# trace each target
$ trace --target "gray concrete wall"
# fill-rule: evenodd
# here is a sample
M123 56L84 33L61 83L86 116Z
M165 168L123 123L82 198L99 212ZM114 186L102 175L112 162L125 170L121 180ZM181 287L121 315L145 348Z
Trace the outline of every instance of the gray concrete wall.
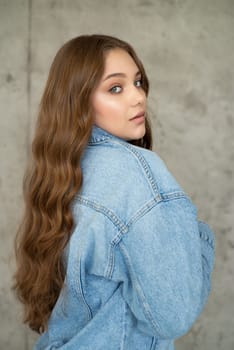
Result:
M52 58L60 46L70 38L80 34L99 32L118 36L132 43L144 62L151 81L150 103L154 128L155 148L198 207L200 218L209 222L215 231L217 240L217 254L212 293L205 310L190 332L177 342L177 348L183 350L234 350L234 233L233 229L234 189L233 173L234 153L234 0L228 0L96 0L0 0L0 141L1 170L0 175L0 233L1 237L0 256L0 349L18 349L27 350L32 348L36 336L20 323L20 306L15 300L10 290L12 273L14 269L13 248L13 239L22 210L22 180L38 104Z

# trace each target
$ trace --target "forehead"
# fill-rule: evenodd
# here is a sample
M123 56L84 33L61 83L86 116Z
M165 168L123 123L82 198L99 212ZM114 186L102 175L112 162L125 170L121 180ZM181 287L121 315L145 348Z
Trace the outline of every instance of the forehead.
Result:
M133 71L134 75L139 69L132 57L129 54L129 53L122 49L118 48L110 50L106 53L105 58L104 75L116 72L127 73L132 73Z

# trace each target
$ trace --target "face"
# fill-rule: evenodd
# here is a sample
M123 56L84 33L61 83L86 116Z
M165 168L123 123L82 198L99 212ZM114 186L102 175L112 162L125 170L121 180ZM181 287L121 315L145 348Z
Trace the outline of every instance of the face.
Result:
M108 51L106 55L104 73L92 97L92 105L94 113L94 123L98 126L116 136L128 140L136 140L142 138L145 133L146 98L146 95L142 87L142 78L139 69L134 61L128 53L122 49L117 48Z

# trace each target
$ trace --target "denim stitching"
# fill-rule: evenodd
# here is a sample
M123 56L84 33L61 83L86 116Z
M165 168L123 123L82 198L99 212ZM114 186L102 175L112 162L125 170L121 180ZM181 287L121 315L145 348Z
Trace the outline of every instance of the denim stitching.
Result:
M101 213L107 217L114 225L118 230L118 233L112 241L111 241L109 249L108 257L108 261L106 269L103 275L107 278L111 278L112 274L113 274L114 264L114 257L113 246L115 246L120 240L122 236L122 234L127 232L128 230L127 226L109 209L99 204L98 203L84 198L77 194L76 199L79 203L87 206Z
M134 280L136 285L136 289L141 300L143 306L143 310L146 317L151 323L153 327L156 331L156 333L160 333L160 330L155 322L155 321L151 313L150 307L146 300L145 296L138 280L134 270L134 275L135 279ZM130 262L130 258L128 254L128 253L123 245L119 245L119 246L123 253L126 258L126 263L128 266L130 270L132 270L132 266Z
M76 285L76 288L73 288L73 283L71 286L71 290L75 295L76 296L81 300L87 312L87 321L89 321L92 317L92 312L84 297L83 292L81 285L81 259L79 259L78 268L79 271L78 276L80 276L80 278L76 279L74 279L74 285Z
M161 202L157 202L156 199L153 198L145 204L139 209L138 209L130 219L127 224L128 228L130 228L130 226L140 218L143 216L155 206Z
M113 273L114 267L114 253L113 251L115 246L119 244L124 234L128 232L130 228L133 224L153 208L160 203L165 201L174 200L181 198L186 198L186 195L182 192L174 192L170 193L161 195L161 200L159 201L155 197L143 205L130 219L126 224L120 220L114 212L107 208L92 200L90 200L79 195L76 196L76 199L79 203L89 207L96 211L101 213L107 217L114 225L117 228L118 232L111 241L110 244L108 256L108 263L104 275L107 278L111 278Z
M156 346L158 343L158 339L155 337L153 337L151 346L151 350L156 350Z
M110 137L112 136L106 135L98 137L96 137L92 136L88 143L89 145L93 145L97 144L102 143L112 138Z
M155 195L155 200L159 202L162 200L162 195L159 190L156 182L152 174L152 172L148 163L143 155L139 152L137 150L133 145L127 142L113 136L107 134L97 137L92 137L89 142L88 145L93 145L102 143L106 143L110 141L119 145L120 145L132 153L141 165L144 171L152 189ZM164 197L166 200L166 195Z
M123 304L123 309L124 309L122 313L122 323L123 325L122 330L123 328L122 338L120 342L120 350L124 350L125 349L126 333L126 305L124 300L122 300Z
M79 271L80 269L79 278L80 276L79 281L79 285L81 298L84 304L87 311L88 317L88 322L92 317L92 311L90 307L86 301L86 299L85 299L82 287L81 272L81 259L79 259Z
M156 197L150 200L146 203L139 209L137 211L130 219L126 225L128 226L128 231L130 227L130 226L146 214L153 208L163 202L175 200L177 200L181 198L187 198L187 196L182 192L174 192L163 195L165 194L161 194L161 201L157 201Z
M111 278L111 277L113 273L115 263L115 259L114 255L113 246L110 245L109 248L108 257L108 261L107 265L106 270L104 273L104 277L108 279Z
M152 174L150 167L144 157L138 152L136 148L132 147L134 146L126 142L122 142L121 140L113 140L112 138L112 142L121 145L134 155L141 165L144 171L155 196L155 198L157 201L161 201L161 195L156 182Z
M127 232L128 228L127 227L117 216L113 211L92 200L82 197L84 196L77 195L76 198L76 200L82 204L92 208L98 212L99 212L105 215L118 229L120 231L124 233Z
M141 165L147 178L154 193L155 197L154 197L157 202L161 202L162 200L163 199L168 200L173 199L176 197L186 196L186 195L183 191L169 193L167 194L161 194L159 190L149 165L144 156L139 152L137 150L133 145L127 142L125 142L120 139L113 138L110 136L104 135L106 136L97 137L89 142L91 145L94 144L101 143L105 142L106 143L110 141L119 145L120 145L126 149L131 153L134 155L137 160Z
M109 141L109 138L103 137L99 138L98 138L93 141L92 140L88 142L88 146L91 146L99 144L107 141L108 139Z
M175 191L177 192L172 192L164 194L161 194L162 196L163 201L166 202L164 201L169 201L182 198L186 198L189 199L189 197L182 191Z
M213 249L215 249L215 241L210 238L206 233L199 229L199 233L200 237L203 241L206 241L209 246ZM207 224L202 221L199 222L206 225Z

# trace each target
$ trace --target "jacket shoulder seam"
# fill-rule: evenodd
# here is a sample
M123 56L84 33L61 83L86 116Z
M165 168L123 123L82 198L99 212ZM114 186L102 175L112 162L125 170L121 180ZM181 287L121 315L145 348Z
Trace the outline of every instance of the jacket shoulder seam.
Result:
M151 189L152 190L157 201L161 201L161 195L158 186L154 177L152 173L152 171L147 161L143 155L132 145L126 142L124 142L120 140L113 140L112 138L111 142L117 144L118 144L124 148L130 153L131 153L141 166L147 179Z
M135 212L126 224L128 228L128 232L129 230L131 225L132 225L142 217L146 214L152 209L160 203L168 202L169 201L176 200L184 198L188 198L186 194L182 191L175 191L177 192L172 192L164 194L161 194L161 199L159 202L156 198L152 198L152 199L148 201Z
M108 218L117 229L117 233L110 241L108 245L108 261L106 269L104 273L104 277L108 278L112 278L115 262L114 260L115 248L120 242L123 236L128 233L132 225L154 207L158 205L159 203L178 199L187 197L186 194L181 191L171 192L166 194L162 194L160 200L155 197L146 203L139 209L137 210L127 223L124 223L113 211L102 205L81 195L77 195L75 198L77 202L78 202L82 205L86 206L98 212Z
M75 199L78 202L82 205L86 206L98 212L103 215L109 220L111 221L113 225L117 228L118 232L118 233L113 239L108 242L108 255L107 264L104 273L104 277L108 279L112 276L115 263L114 254L114 248L115 244L117 244L119 240L119 236L121 237L124 232L125 234L128 230L128 228L124 222L120 220L120 218L111 210L103 206L92 200L90 200L80 195L77 195Z
M126 224L111 210L95 201L87 198L82 195L77 195L75 198L75 200L79 202L79 203L91 208L96 211L101 213L107 217L118 229L118 230L122 232L126 232L128 229Z

